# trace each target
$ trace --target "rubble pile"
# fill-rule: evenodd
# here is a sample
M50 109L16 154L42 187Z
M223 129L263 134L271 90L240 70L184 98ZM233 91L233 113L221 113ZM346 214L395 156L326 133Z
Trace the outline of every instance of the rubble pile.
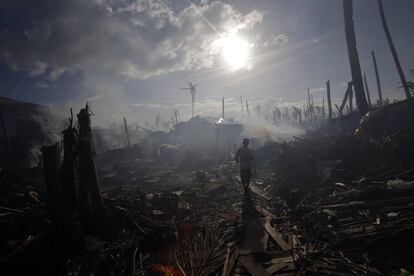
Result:
M102 195L107 212L104 227L97 233L85 233L79 225L73 229L71 235L76 243L65 249L65 263L58 269L74 275L123 273L137 275L162 275L170 270L180 275L208 275L221 269L229 245L235 244L241 230L241 205L242 192L234 186L231 177L227 177L234 168L224 165L203 171L208 183L202 182L194 172L178 175L171 171L156 171L153 163L145 175L134 181L126 178L117 178L117 184L107 185ZM1 263L6 272L16 274L32 271L44 274L55 274L51 269L54 265L59 266L59 261L54 255L52 226L47 214L47 197L39 174L39 181L17 178L3 171L2 176L2 187L7 187L1 198L1 210L2 244L9 246L2 249ZM139 165L134 173L132 165L128 174L135 175L142 173Z
M290 141L280 142L270 141L256 151L258 174L249 188L242 188L238 165L228 159L233 155L186 148L179 144L158 143L159 155L147 155L145 144L101 153L96 163L91 136L90 112L88 105L78 113L78 130L71 114L68 127L64 130L63 151L58 143L43 147L43 167L20 171L5 169L0 170L0 243L0 271L2 275L169 275L396 275L413 271L414 244L411 237L414 233L414 127L408 123L397 127L390 120L399 116L388 116L391 127L380 125L375 118L383 118L380 110L359 125L357 130L340 122L326 124ZM177 128L193 129L183 124ZM195 118L190 124L196 124L199 118Z
M269 174L263 184L274 196L274 202L282 201L281 208L286 210L293 226L292 231L297 238L297 270L325 272L334 275L369 275L398 274L402 268L413 272L412 259L414 255L414 245L410 239L414 232L414 213L412 209L414 205L414 154L414 130L401 128L376 137L361 137L348 133L329 133L322 131L316 131L289 143L280 144L273 147L275 154L272 160L267 161L274 169L273 173Z

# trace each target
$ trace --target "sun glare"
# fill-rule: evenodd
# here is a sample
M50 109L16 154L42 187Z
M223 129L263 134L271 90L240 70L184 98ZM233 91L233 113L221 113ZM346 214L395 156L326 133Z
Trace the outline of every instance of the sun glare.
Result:
M244 39L236 35L228 35L224 36L219 40L219 44L223 58L232 70L247 69L249 66L249 58L250 46L248 42Z

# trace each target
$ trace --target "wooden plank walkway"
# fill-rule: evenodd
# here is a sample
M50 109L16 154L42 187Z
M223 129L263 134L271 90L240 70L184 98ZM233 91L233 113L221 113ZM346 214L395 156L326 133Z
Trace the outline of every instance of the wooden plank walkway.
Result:
M245 193L243 205L242 216L244 227L244 232L238 248L237 246L232 252L227 253L225 265L222 276L232 275L241 276L249 275L258 276L281 275L295 275L295 267L293 255L285 255L292 251L292 244L284 239L282 235L273 227L271 223L276 217L270 213L271 208L264 207L254 202L256 198L262 201L261 198L269 201L269 199L255 191L249 190ZM280 254L274 254L274 249L280 247ZM272 242L272 253L269 252L269 246L271 240ZM239 182L239 179L235 176L234 181ZM264 259L263 256L269 256Z

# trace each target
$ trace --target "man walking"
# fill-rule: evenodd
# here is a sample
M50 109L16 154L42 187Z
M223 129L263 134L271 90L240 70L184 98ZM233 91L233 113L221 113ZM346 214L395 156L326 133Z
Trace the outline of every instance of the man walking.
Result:
M252 176L252 171L255 175L256 173L256 167L254 155L254 151L250 148L249 147L249 139L245 138L244 140L243 138L243 146L237 150L236 155L236 163L240 163L240 173L242 185L243 185L246 190L249 186L250 181Z

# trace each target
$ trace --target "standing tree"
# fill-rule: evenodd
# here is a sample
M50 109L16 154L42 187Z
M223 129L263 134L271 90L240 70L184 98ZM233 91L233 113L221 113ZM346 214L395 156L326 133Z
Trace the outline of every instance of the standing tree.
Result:
M365 71L364 73L364 84L366 92L368 103L369 107L371 108L372 106L370 94L368 86Z
M184 90L189 90L191 94L192 98L192 119L194 116L194 107L195 101L196 87L197 85L190 82L188 82L189 87L180 88Z
M352 80L355 90L355 95L356 103L359 111L363 116L368 110L368 106L365 95L363 82L361 70L358 53L356 45L356 41L354 25L353 16L353 0L343 0L343 4L345 24L345 29L348 52L352 76Z
M390 31L388 27L384 12L382 0L378 0L378 2L380 13L382 23L389 45L398 72L407 98L411 98L411 96L409 88L403 71L399 60L397 52L392 39Z
M332 119L332 105L331 100L330 81L329 79L326 83L327 95L328 112L328 118L331 119Z
M241 105L242 115L244 118L244 108L243 103L242 96L240 96L240 101Z
M222 117L224 120L225 112L225 100L223 96L222 98Z

